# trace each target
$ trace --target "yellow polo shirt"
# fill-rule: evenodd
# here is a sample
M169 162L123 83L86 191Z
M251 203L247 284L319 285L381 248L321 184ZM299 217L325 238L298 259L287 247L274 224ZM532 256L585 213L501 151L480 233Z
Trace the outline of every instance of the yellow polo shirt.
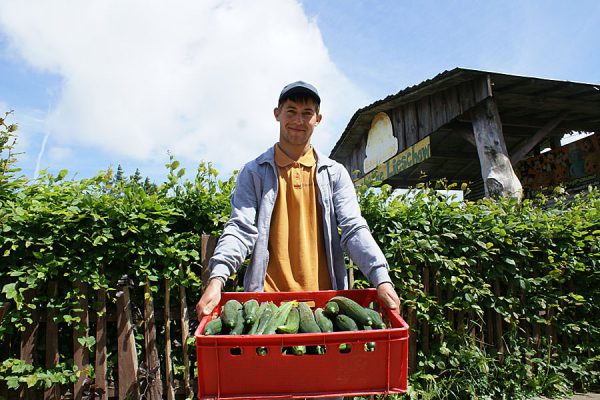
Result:
M279 188L271 220L269 238L269 259L264 288L265 292L294 291L308 291L327 290L332 288L327 265L323 236L322 211L318 199L318 190L316 182L316 158L312 147L297 162L291 159L276 144L275 149L275 163L277 167Z

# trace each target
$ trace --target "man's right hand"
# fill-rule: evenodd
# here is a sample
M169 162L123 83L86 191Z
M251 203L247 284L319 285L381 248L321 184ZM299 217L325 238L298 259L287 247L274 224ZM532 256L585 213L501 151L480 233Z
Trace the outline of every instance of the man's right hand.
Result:
M199 322L202 318L202 317L210 315L214 309L219 303L221 299L221 292L223 288L223 282L219 279L211 279L208 284L203 294L198 302L196 306L196 313Z

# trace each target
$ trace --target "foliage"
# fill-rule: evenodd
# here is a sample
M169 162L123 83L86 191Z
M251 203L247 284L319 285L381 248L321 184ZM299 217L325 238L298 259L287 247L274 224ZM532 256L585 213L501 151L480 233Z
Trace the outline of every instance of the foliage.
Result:
M552 199L541 197L520 202L510 199L461 202L441 194L437 189L448 189L440 182L437 187L423 185L412 191L397 196L387 185L376 190L363 188L360 198L362 209L376 239L381 245L390 264L394 282L406 309L416 309L416 321L410 329L417 336L418 366L411 376L413 398L524 398L539 394L550 396L564 395L574 390L588 390L600 380L600 195L596 188L575 197L558 190ZM500 317L502 336L498 346L496 316ZM426 270L430 273L431 286L425 287L422 278ZM424 344L426 335L429 342L427 350Z
M410 398L460 399L525 398L540 394L555 396L590 388L600 380L600 196L596 188L576 197L558 192L551 198L541 197L521 202L509 199L460 202L434 190L451 188L425 185L398 196L386 185L376 190L361 190L359 197L363 213L390 263L393 280L402 299L404 314L416 312L410 333L416 338L417 365L410 378ZM201 289L200 264L201 234L219 235L230 212L229 200L235 177L222 181L210 163L200 163L193 179L187 179L177 160L169 157L167 180L159 185L142 178L140 171L127 178L119 167L115 175L110 169L88 179L69 179L66 170L53 175L44 171L36 181L25 181L14 164L15 125L7 124L6 117L0 121L0 256L0 304L11 305L0 322L0 353L5 358L0 368L0 380L14 388L22 384L37 388L72 382L80 372L73 366L71 329L81 329L81 306L86 299L92 312L98 308L94 296L82 292L78 283L86 283L89 291L105 289L110 303L125 284L132 287L132 312L142 320L145 284L149 284L156 307L163 307L166 284L175 289L182 286L190 304L195 302ZM62 331L59 366L48 370L16 360L19 336L41 312L51 313ZM173 340L173 369L178 377L184 374L182 344ZM108 375L114 380L117 350L109 336ZM79 339L81 344L93 350L96 339L92 330ZM135 326L139 360L145 359L140 327ZM60 282L57 295L47 291L48 281ZM171 305L179 300L179 290L171 290ZM369 285L356 271L357 286ZM429 272L431 285L423 285L425 270ZM164 348L164 335L158 334L158 348ZM183 328L174 320L174 328L193 330L194 325ZM496 316L503 329L499 340ZM42 347L34 359L43 359ZM157 321L158 332L166 327ZM194 350L192 345L189 352L193 362Z

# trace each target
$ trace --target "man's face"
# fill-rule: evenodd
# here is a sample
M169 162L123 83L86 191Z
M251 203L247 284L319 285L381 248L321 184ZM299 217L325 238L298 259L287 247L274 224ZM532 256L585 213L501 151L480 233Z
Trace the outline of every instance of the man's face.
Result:
M305 145L309 143L314 129L321 120L321 115L317 113L317 107L315 102L311 98L305 102L297 102L287 99L282 105L274 110L275 119L280 123L280 142L293 145Z

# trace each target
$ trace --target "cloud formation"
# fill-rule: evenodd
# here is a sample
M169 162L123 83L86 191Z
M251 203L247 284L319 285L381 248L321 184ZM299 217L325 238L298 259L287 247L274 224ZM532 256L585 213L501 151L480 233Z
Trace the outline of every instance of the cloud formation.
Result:
M50 133L49 156L58 160L71 156L79 145L147 163L154 159L165 160L167 151L171 151L178 159L193 161L213 161L226 173L240 166L276 141L278 133L272 112L279 90L287 83L300 79L314 83L322 93L324 119L312 142L326 153L334 144L353 112L364 105L364 96L338 69L330 59L316 22L308 18L296 0L206 0L202 1L180 0L169 2L139 0L124 2L116 0L76 2L66 0L25 2L8 0L0 2L0 28L9 40L12 50L28 64L41 71L62 76L61 90L45 124Z

